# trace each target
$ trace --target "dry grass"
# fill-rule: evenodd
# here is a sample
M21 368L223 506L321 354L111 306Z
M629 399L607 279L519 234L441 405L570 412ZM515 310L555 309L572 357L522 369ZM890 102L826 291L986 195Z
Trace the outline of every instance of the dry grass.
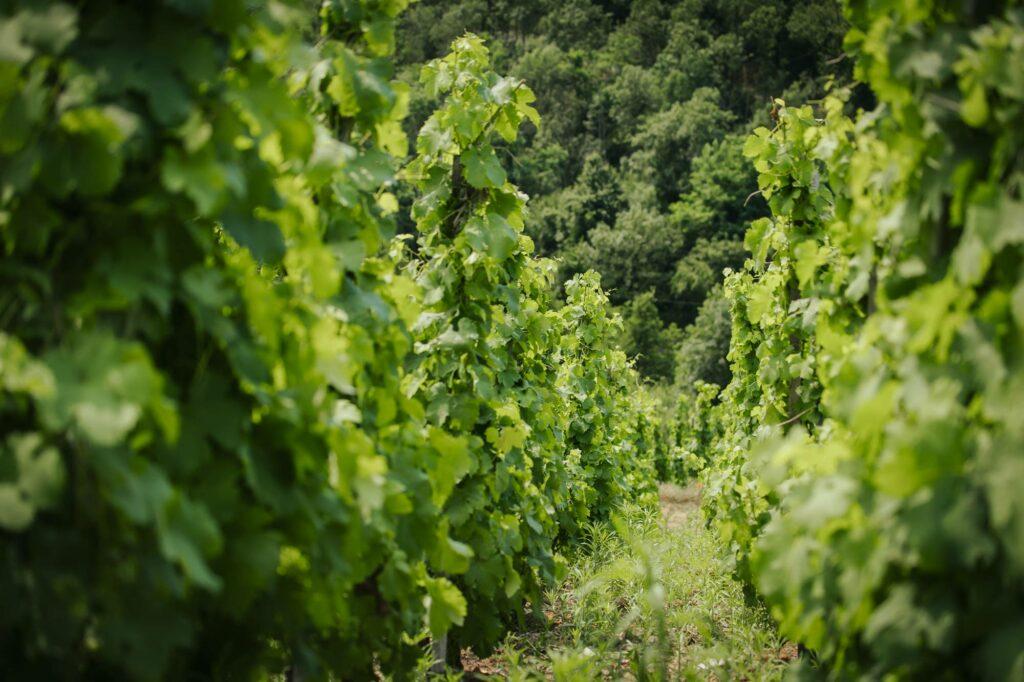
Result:
M667 525L671 529L678 527L695 515L699 515L700 501L700 484L696 483L683 487L669 483L662 483L659 488L659 496L662 513Z

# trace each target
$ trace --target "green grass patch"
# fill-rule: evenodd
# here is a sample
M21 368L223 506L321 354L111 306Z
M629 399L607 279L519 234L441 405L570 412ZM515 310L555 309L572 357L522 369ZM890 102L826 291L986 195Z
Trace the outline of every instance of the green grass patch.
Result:
M509 635L502 648L484 661L468 655L463 658L467 677L519 680L669 679L768 680L781 679L789 660L795 657L796 648L780 639L763 607L746 604L741 586L731 578L723 549L710 531L704 528L693 502L680 490L683 500L675 500L663 490L664 517L656 511L626 510L608 524L590 526L579 554L573 559L566 582L547 595L542 618L531 620L531 629Z

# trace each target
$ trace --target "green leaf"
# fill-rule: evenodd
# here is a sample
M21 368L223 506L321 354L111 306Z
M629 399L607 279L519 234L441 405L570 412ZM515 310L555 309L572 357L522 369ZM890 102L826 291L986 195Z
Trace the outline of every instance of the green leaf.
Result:
M227 211L221 217L221 222L225 230L242 246L250 250L254 257L263 263L271 265L278 263L285 253L285 243L279 227L272 222L245 215L239 211Z
M760 156L770 149L770 145L768 139L770 132L767 128L761 127L754 130L753 134L747 137L744 143L743 150L743 155L748 158L754 158Z
M467 222L464 231L466 238L475 250L483 252L500 262L505 260L515 252L519 242L519 236L515 229L500 215L495 213L489 213L483 218L475 216Z
M55 393L54 375L45 364L31 357L17 339L0 332L0 385L7 391L18 393L26 393L38 398L49 398Z
M539 128L541 125L541 118L539 113L531 104L537 99L534 93L529 87L521 86L515 92L516 108L518 113L530 121Z
M139 405L107 399L104 395L97 393L72 407L72 415L85 436L98 445L111 446L121 442L134 427L140 418L142 411Z
M219 553L222 546L222 538L216 522L205 507L191 501L179 493L174 495L158 513L157 524L160 549L164 557L180 565L189 579L199 586L215 593L221 589L221 580L211 570L205 559Z
M436 116L432 116L421 128L417 137L417 153L424 156L436 158L449 151L453 144L453 135L450 130L442 128Z
M0 468L13 475L15 481L0 483L0 525L14 532L27 529L39 511L49 509L57 502L64 487L65 473L63 461L55 448L44 445L42 437L36 433L10 435L0 456Z
M464 151L460 157L464 166L466 180L472 186L479 189L490 188L502 188L508 179L493 149L487 148L479 149L472 148Z
M766 283L760 283L752 286L748 295L746 307L748 321L754 325L760 324L762 320L771 310L773 306L773 293Z
M433 492L433 502L438 507L443 506L459 481L473 470L475 462L469 451L468 442L463 438L455 437L438 428L432 427L429 431L429 442L438 454L437 460L430 474L430 479Z
M388 17L381 17L363 26L363 33L371 52L377 55L387 55L394 51L394 22L392 18Z
M50 54L60 54L74 39L78 32L78 20L76 10L64 3L41 3L38 7L28 6L12 16L7 16L0 21L0 59L24 63L33 56L36 48L40 48Z
M752 222L745 235L744 240L744 245L753 255L754 260L759 264L763 264L767 256L768 250L771 244L770 235L773 225L771 219L767 218L761 218Z
M439 525L438 542L431 558L431 563L438 571L453 575L465 573L470 567L474 554L471 548L466 544L456 541L448 536L448 524Z
M212 216L225 200L227 181L225 170L205 147L198 154L186 155L175 149L168 150L161 166L161 178L164 185L171 191L184 193L194 202L199 213L206 216Z
M1024 330L1024 280L1021 280L1012 291L1011 303L1013 315L1016 320L1018 328Z
M0 526L10 531L22 531L30 525L34 517L35 511L32 505L25 499L17 485L6 483L0 483Z
M57 450L50 446L43 446L41 437L37 434L11 436L8 440L8 445L13 451L17 462L18 476L18 486L28 502L37 510L50 508L57 500L64 487L65 479L65 471L63 462Z
M123 167L121 147L133 133L136 124L133 116L120 109L88 107L65 112L60 119L61 128L68 134L67 145L63 151L65 155L48 175L61 184L63 188L74 189L85 195L94 196L105 194L114 188L120 180Z
M427 578L424 583L428 593L424 598L424 605L427 610L427 623L432 635L436 637L442 636L454 625L462 625L467 612L467 605L465 599L459 590L449 580L443 578Z
M487 440L493 444L497 453L501 456L505 455L515 448L520 448L525 444L530 432L530 428L524 423L515 426L491 427L487 430L486 434Z
M74 346L53 351L45 359L56 379L57 392L53 395L38 399L44 423L55 429L65 428L69 423L74 424L84 436L97 445L110 446L122 442L137 425L144 414L152 415L169 441L177 436L176 414L163 394L163 379L156 371L142 346L117 340L109 336L96 334L77 337Z
M824 251L820 249L817 243L813 240L806 240L801 242L794 247L794 255L796 260L794 267L801 288L806 287L811 281L818 267L824 263L826 259Z
M960 110L961 116L966 123L973 127L980 127L984 125L988 119L989 115L989 108L984 87L980 82L973 86L962 100Z
M509 566L504 583L504 593L507 598L511 598L520 591L522 584L522 580L518 572Z
M173 490L165 472L141 457L131 455L122 450L108 449L96 453L94 466L98 477L102 485L102 493L105 498L131 521L139 525L152 524L173 494Z

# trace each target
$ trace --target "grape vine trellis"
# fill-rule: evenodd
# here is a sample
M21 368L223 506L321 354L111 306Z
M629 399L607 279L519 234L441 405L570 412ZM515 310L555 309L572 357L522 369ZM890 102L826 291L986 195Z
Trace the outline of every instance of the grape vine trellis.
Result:
M482 44L467 36L436 69L435 85L450 96L416 141L423 195L416 205L422 244L414 256L392 239L397 161L409 151L401 126L409 93L392 78L393 23L405 0L328 0L314 13L307 2L175 1L160 4L11 2L0 8L0 279L0 554L0 661L15 678L232 678L293 668L308 678L370 678L375 668L402 677L416 669L427 638L463 624L462 637L486 646L559 569L559 548L586 522L626 500L653 500L647 443L655 434L633 370L612 344L616 322L593 275L573 282L568 304L556 310L551 297L551 265L533 258L522 228L524 198L508 184L488 138L492 130L508 139L531 112L527 87L491 74Z
M468 35L456 41L449 56L426 65L421 78L429 93L446 96L442 105L425 123L416 144L418 156L406 170L419 181L421 195L412 209L420 234L418 257L411 270L424 290L425 309L414 329L418 342L409 384L425 405L431 423L469 434L472 456L464 464L466 477L454 494L445 521L457 541L476 549L476 557L456 582L467 599L467 618L456 638L482 651L498 641L524 596L539 609L542 587L559 577L561 565L554 546L562 536L571 536L585 520L606 514L618 502L652 490L653 469L646 465L632 420L637 408L627 389L637 381L621 352L612 349L617 322L608 318L608 303L592 274L568 283L568 305L556 312L551 303L554 263L532 258L533 242L523 234L525 199L508 181L490 141L493 133L513 142L522 121L540 122L530 103L534 94L520 82L493 74L483 41Z
M779 102L778 128L756 130L744 150L753 159L773 217L753 223L745 238L752 255L742 271L729 276L725 287L733 305L732 380L710 412L717 424L704 446L705 509L735 551L738 573L763 595L784 634L814 650L836 679L1024 678L1024 422L1019 408L1024 398L1024 132L1024 14L1016 2L979 4L907 0L873 3L848 1L848 48L857 56L856 74L879 99L875 110L846 116L848 91L835 90L818 111Z

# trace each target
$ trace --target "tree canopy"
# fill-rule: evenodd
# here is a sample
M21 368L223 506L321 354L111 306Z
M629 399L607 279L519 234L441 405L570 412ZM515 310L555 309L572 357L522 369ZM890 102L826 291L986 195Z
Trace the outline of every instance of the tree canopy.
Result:
M490 38L496 65L531 84L544 123L499 150L510 166L510 177L531 196L528 229L541 253L559 258L561 281L590 268L599 271L615 305L628 307L625 347L651 379L672 380L677 353L655 360L673 340L672 324L683 329L694 322L708 293L722 281L722 269L743 264L741 236L748 221L767 214L765 202L756 194L756 175L741 153L743 135L755 125L769 122L771 96L819 97L829 76L847 76L840 49L846 25L837 3L808 0L641 0L636 2L587 0L424 0L410 7L401 19L398 34L399 73L413 84L420 63L437 55L449 41L468 30ZM428 110L430 96L413 86L410 126L417 127ZM633 321L645 330L629 331Z

